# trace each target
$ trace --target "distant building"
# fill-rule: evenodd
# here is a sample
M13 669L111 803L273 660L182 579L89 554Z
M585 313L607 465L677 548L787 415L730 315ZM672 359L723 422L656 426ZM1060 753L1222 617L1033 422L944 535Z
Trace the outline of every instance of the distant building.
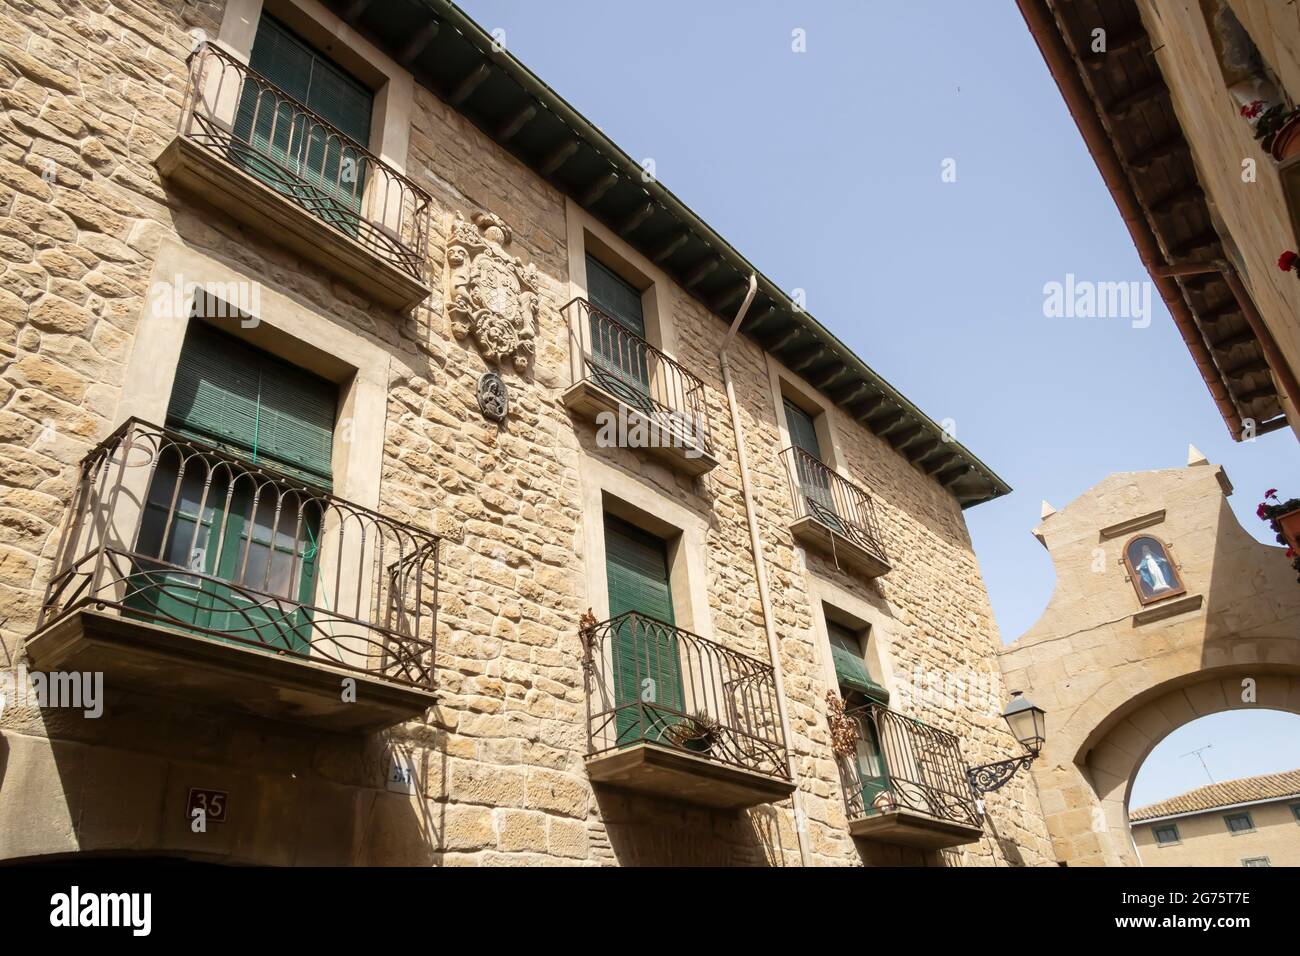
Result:
M1263 775L1210 784L1130 812L1131 832L1140 858L1145 866L1300 866L1300 769L1276 774Z

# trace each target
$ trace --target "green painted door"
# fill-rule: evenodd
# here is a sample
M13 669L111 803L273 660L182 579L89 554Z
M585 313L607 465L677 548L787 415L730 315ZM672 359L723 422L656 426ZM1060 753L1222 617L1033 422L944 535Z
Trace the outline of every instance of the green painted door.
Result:
M176 623L219 631L233 638L280 649L301 650L307 645L310 617L317 575L317 547L322 517L317 496L263 485L260 494L248 472L216 466L210 458L185 458L173 449L160 458L147 497L136 552L167 564L146 561L137 566L139 584L126 603L136 611ZM193 320L183 345L168 413L168 426L257 463L264 463L318 487L329 486L336 386Z
M643 740L657 741L680 717L684 706L678 643L676 637L665 542L609 514L605 518L607 577L611 621L630 611L638 615L618 623L612 636L611 649L615 690L617 742L619 746Z
M816 461L810 461L802 455L795 455L796 478L809 515L839 531L842 524L836 511L828 469L820 464L823 460L814 420L808 413L788 399L783 399L785 415L793 447L802 451Z
M250 81L244 87L234 125L235 140L246 145L237 159L248 172L332 224L355 235L364 190L365 164L360 154L283 97ZM260 19L250 57L249 66L298 104L302 104L364 148L369 144L373 97L372 92L270 16Z
M629 405L653 416L656 410L650 400L650 374L648 353L642 343L645 337L645 325L640 292L588 254L586 261L589 302L605 316L592 314L590 321L591 363L590 376L597 384Z
M864 717L858 722L863 731L857 741L857 765L861 789L864 814L869 816L877 812L873 804L878 795L889 790L889 779L887 766L875 723L868 717Z
M835 670L842 698L860 706L868 700L881 704L888 703L888 692L872 680L865 665L860 636L852 629L828 619L827 628ZM869 816L875 812L873 803L877 796L889 789L889 772L875 722L865 712L859 715L856 763L864 813Z

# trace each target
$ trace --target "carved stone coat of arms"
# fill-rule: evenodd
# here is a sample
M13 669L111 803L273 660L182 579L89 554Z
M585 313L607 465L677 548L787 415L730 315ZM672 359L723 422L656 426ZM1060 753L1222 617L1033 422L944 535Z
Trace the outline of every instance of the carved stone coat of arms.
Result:
M521 260L505 251L512 241L512 231L498 216L479 212L469 223L458 213L452 227L447 250L450 279L447 308L454 335L461 339L471 335L486 360L493 363L511 362L519 373L526 371L534 355L539 296L537 270L534 264L524 265Z

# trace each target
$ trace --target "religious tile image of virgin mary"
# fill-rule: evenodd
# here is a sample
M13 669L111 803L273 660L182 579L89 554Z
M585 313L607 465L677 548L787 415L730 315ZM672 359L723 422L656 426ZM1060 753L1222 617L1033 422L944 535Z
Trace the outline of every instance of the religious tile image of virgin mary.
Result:
M1138 537L1129 543L1126 552L1127 561L1132 572L1135 586L1144 602L1179 593L1184 589L1162 543L1151 537Z

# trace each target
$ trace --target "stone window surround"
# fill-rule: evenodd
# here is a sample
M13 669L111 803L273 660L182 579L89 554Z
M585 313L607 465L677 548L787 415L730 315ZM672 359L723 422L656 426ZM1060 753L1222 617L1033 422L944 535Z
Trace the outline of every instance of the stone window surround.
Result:
M834 666L829 635L827 608L831 609L831 618L868 634L863 653L869 676L889 692L893 701L895 682L891 651L896 623L869 602L829 581L806 573L805 578L813 611L813 635L810 642L814 649L823 680L828 688L837 688L839 684Z
M1161 824L1152 827L1152 836L1154 843L1157 847L1164 847L1180 845L1182 841L1177 825L1172 824ZM1158 831L1163 829L1172 829L1175 837L1171 840L1165 841L1160 840Z
M575 298L588 299L586 256L589 251L606 266L642 291L642 305L647 342L671 358L676 356L675 330L671 319L674 283L670 277L580 206L570 197L565 199L569 284L569 301ZM577 349L571 348L572 381L577 382L581 377Z
M588 457L582 462L583 531L585 602L599 622L609 619L609 608L604 531L604 515L611 514L666 540L668 548L670 586L676 625L708 640L713 638L706 584L707 580L706 554L708 521L681 504L600 460Z
M1269 856L1261 856L1257 857L1242 858L1241 863L1242 867L1249 867L1252 863L1258 865L1262 861L1263 866L1271 867L1271 862Z
M784 399L788 398L812 415L823 457L823 463L833 471L851 481L842 467L844 460L834 423L833 404L802 377L791 371L769 353L765 352L776 419L780 435L780 446L778 453L793 446L784 406Z
M236 321L222 326L225 331L339 385L340 395L333 451L333 491L337 496L371 509L378 508L385 432L390 357L387 351L358 334L342 328L326 314L310 309L255 277L239 271L173 239L163 239L155 261L149 288L195 283L207 289L251 288L256 283L261 303L256 324L246 328ZM146 296L127 366L115 420L119 424L131 416L159 425L164 424L185 331L190 320L192 297L185 300L181 309L154 309L155 296Z
M414 79L412 74L382 52L316 0L228 0L223 16L217 44L244 63L248 63L261 14L265 10L294 30L374 91L374 100L369 143L361 144L400 173L405 173L414 97Z
M1251 815L1248 811L1241 811L1223 815L1223 819L1230 835L1235 836L1248 834L1256 832L1256 828ZM1235 817L1245 817L1250 826L1243 829L1233 829L1229 821Z

